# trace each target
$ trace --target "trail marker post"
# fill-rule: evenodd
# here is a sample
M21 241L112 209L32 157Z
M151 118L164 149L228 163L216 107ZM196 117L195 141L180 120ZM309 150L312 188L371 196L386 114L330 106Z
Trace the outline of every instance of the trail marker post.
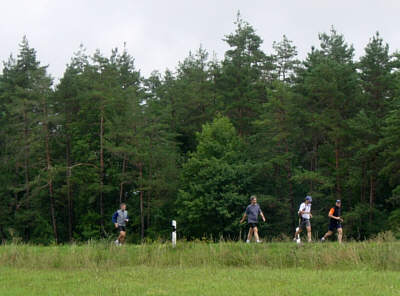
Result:
M175 249L176 245L176 221L174 220L172 220L172 247L174 247Z

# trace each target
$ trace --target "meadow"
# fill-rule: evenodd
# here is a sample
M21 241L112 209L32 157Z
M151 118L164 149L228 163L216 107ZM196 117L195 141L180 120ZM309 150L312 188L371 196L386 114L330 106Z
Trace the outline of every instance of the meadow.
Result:
M341 245L331 242L296 245L290 242L276 242L256 244L247 244L240 242L178 242L177 248L172 248L169 243L150 243L117 247L108 242L89 242L81 245L45 246L7 244L0 246L0 295L299 295L400 295L400 241L379 239L362 242L348 242Z

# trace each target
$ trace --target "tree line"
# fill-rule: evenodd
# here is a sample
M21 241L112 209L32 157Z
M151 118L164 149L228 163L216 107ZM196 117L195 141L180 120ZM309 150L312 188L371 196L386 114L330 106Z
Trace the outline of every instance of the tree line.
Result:
M128 228L130 242L169 237L170 220L177 219L179 236L189 238L224 238L238 239L241 233L240 217L252 194L256 194L267 219L259 231L269 237L284 237L293 234L297 220L297 207L308 193L313 197L313 231L322 234L327 226L327 212L336 199L342 199L345 235L350 238L365 239L387 229L400 234L400 53L391 51L378 32L372 36L360 58L356 60L353 47L335 29L319 34L319 45L312 47L303 61L298 58L295 45L285 35L280 42L274 42L271 53L262 50L262 39L251 25L238 16L235 31L222 39L230 46L222 59L218 60L202 47L188 55L174 70L155 71L145 78L135 66L134 59L125 49L115 48L108 57L98 51L89 56L82 45L73 56L61 79L56 82L37 58L35 49L31 48L25 36L21 42L18 55L5 61L0 76L0 237L3 242L13 240L43 244L85 240L106 237L113 233L111 215L122 201L127 203L131 221Z

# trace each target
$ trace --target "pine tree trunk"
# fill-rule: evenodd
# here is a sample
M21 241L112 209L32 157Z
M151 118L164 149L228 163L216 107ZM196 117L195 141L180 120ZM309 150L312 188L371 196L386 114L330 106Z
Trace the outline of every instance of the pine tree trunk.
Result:
M294 217L295 215L295 206L294 201L293 186L291 178L292 178L292 169L290 160L288 160L287 163L287 181L289 185L289 193L290 207L290 211L291 217ZM285 142L286 150L286 154L288 154L289 150L288 144L286 140ZM294 228L296 223L295 221L293 225L293 229Z
M152 135L150 138L150 147L149 151L150 155L149 168L149 185L150 183L149 189L147 192L147 202L146 200L147 206L147 214L146 212L147 218L147 229L150 225L150 221L151 207L151 202L152 186L153 186L152 182L153 162L153 140L154 134L152 134Z
M148 191L147 192L147 197L146 201L147 211L146 215L147 217L147 229L150 225L150 221L151 197L152 175L152 171L151 162L150 160L149 171L149 179L150 187Z
M73 235L73 221L72 223L73 217L73 203L71 191L71 167L69 161L70 161L69 154L67 151L67 174L66 178L67 182L67 192L68 212L68 231L69 241L72 241Z
M124 195L124 182L122 179L121 182L119 185L119 201L120 205L122 203L122 199ZM122 176L126 175L125 174L126 164L126 157L124 154L124 159L122 161Z
M335 159L336 177L336 188L337 198L340 199L341 199L341 189L340 180L339 169L340 154L339 139L336 139L335 144Z
M243 109L241 108L239 108L239 130L238 132L240 137L242 138L243 136Z
M100 128L100 190L99 194L100 212L100 221L102 235L104 232L104 204L103 197L104 177L104 121L103 108L101 109Z
M55 242L58 243L57 226L55 214L55 207L53 189L53 183L51 173L51 159L50 155L49 138L48 117L47 107L47 103L45 100L43 108L45 120L44 121L45 138L46 156L47 167L48 179L49 192L50 202L50 208L53 231Z
M375 161L375 156L372 161L372 166L371 164L372 170L372 172L370 176L370 186L369 201L369 205L370 209L369 218L370 223L372 223L373 216L372 214L372 210L374 206L375 200L376 183L376 179L374 173L376 168Z
M30 197L29 170L29 141L28 143L29 135L28 122L27 113L24 107L24 168L25 180L26 202L27 207L29 208Z
M24 199L26 207L28 210L30 207L30 184L29 175L29 130L27 113L26 108L24 103L24 112L23 110L24 116L24 164L25 186L25 199ZM30 239L30 232L29 225L25 224L24 234L27 241Z
M361 202L365 202L366 190L366 174L366 166L365 161L362 166L362 175L361 192Z
M151 203L150 205L151 201L151 189L147 191L146 206L147 206L146 209L146 215L147 219L146 223L146 227L149 228L150 224L150 219Z
M143 242L144 238L144 217L143 192L143 187L142 189L143 181L143 174L142 163L139 163L139 173L140 181L139 179L140 185L140 210L141 228L141 239Z
M0 231L1 239L0 243L2 244L5 243L6 237L5 233L4 232L3 227L0 223Z
M370 215L370 223L372 219L372 209L374 205L375 186L375 183L373 175L371 175L370 178L370 192L369 197Z
M69 113L70 115L68 108L67 109L68 103L67 105L66 103L64 113L65 111L66 121L65 125L66 133L66 151L65 149L66 157L66 166L67 168L66 173L67 195L68 222L68 235L69 241L72 241L73 237L73 199L71 187L71 173L72 167L71 169L72 164L71 157L71 138L69 132Z
M318 148L318 144L316 139L314 137L313 144L313 150L310 165L310 171L314 171L313 172L317 171L317 166ZM312 193L314 188L314 184L313 180L310 180L310 193Z

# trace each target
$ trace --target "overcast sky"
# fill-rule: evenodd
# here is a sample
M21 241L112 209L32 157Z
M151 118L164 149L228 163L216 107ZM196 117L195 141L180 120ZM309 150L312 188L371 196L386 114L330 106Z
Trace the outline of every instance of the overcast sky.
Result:
M254 0L170 0L166 1L158 0L35 0L0 0L0 60L5 61L11 53L16 54L23 35L27 35L31 47L36 49L41 63L49 65L49 72L56 78L60 78L65 70L65 66L82 43L91 54L98 48L107 56L113 47L122 47L126 41L128 51L135 59L136 67L146 76L153 70L174 69L188 54L189 50L196 50L201 45L221 59L227 47L222 40L225 35L233 32L235 27L233 23L238 10L264 40L263 49L269 53L273 41L280 40L284 33L297 46L300 57L304 57L312 45L318 45L318 32L328 32L333 24L339 32L344 34L347 41L353 44L358 56L363 53L363 49L372 35L378 30L393 51L400 48L400 0L394 0L325 0L288 0L284 1Z

